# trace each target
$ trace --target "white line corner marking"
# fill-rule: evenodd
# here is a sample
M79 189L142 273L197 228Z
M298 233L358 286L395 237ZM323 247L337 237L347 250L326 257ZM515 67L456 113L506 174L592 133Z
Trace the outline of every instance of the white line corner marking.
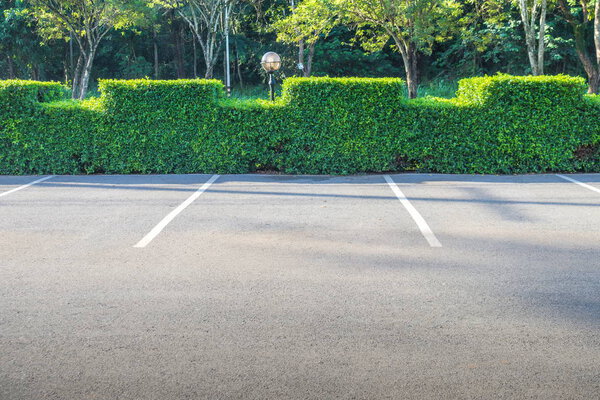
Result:
M133 247L138 248L144 248L180 213L194 201L218 179L221 175L214 175L205 183L194 193L186 200L182 203L165 217L141 240Z
M384 177L386 181L399 200L409 213L417 225L420 230L422 234L428 242L431 247L442 247L442 245L436 237L432 231L427 223L422 216L414 207L396 184L389 175L385 175Z
M555 175L563 179L571 182L576 184L593 191L600 193L600 189L596 188L592 186L579 181L566 176L559 174L557 174Z
M16 188L2 193L0 193L0 197L2 197L31 186L56 177L56 175L52 175L34 181Z

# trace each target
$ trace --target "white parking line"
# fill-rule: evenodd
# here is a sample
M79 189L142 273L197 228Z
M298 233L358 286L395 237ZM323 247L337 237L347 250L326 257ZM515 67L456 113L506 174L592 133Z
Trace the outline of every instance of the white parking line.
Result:
M555 175L563 179L579 185L590 190L600 193L600 189L596 188L592 186L579 181L563 175L557 174Z
M427 223L422 216L414 207L396 184L389 175L385 175L384 177L386 181L399 200L409 213L417 225L420 230L422 234L428 242L431 247L443 247L439 241L434 234Z
M51 175L53 176L48 176L34 181L24 185L8 191L1 193L0 192L0 197L2 197L31 186L36 184L50 179L56 177L56 175Z
M193 194L185 201L172 211L162 220L141 240L133 247L138 248L144 248L181 212L195 200L218 179L221 175L214 175L205 183Z

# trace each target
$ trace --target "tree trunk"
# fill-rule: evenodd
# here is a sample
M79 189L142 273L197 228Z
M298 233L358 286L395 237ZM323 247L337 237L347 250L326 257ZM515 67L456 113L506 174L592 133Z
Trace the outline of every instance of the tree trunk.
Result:
M537 8L539 0L535 0L532 9L530 10L525 0L519 0L519 5L520 13L525 35L526 47L531 69L533 75L539 75L538 55L539 57L535 35L535 22L537 15Z
M304 77L306 77L310 76L310 72L306 72L307 66L305 65L304 58L305 43L303 39L301 39L298 43L298 67L302 66L303 70L302 68L301 74L302 73Z
M598 77L600 73L597 66L589 55L586 43L586 23L581 24L574 25L574 32L576 48L576 51L588 78L588 93L593 94L598 92Z
M596 55L596 61L590 54L588 48L587 37L588 21L586 12L583 16L583 21L579 22L576 16L571 13L569 5L565 0L560 0L558 3L560 11L567 23L571 26L575 40L575 48L579 59L583 66L588 78L588 93L593 94L597 94L599 89L600 81L600 12L600 7L599 0L596 0L595 7L594 30L594 36Z
M74 71L75 66L74 63L74 42L73 31L70 31L69 50L69 66L70 70L71 78L73 78L75 72Z
M593 94L599 94L600 92L600 73L596 73L596 75L589 78L588 93Z
M81 77L81 80L79 86L79 91L78 100L84 100L87 93L93 62L95 55L95 50L92 50L86 57L85 63Z
M596 54L596 64L598 68L600 76L600 0L596 0L595 8L594 29L594 38ZM599 92L597 86L595 93Z
M236 62L238 77L240 85L240 87L243 91L244 86L243 84L243 80L241 70L241 61L239 56L239 52L237 40L236 41L235 45L236 57Z
M217 41L217 32L212 32L207 35L206 42L202 47L206 70L205 71L205 79L212 79L214 75L214 68L216 64L218 55L219 54L222 42ZM201 38L199 35L197 37L200 42Z
M153 40L154 60L154 78L157 79L159 78L159 63L158 44L157 33L155 29L154 28L153 35Z
M544 66L545 44L546 18L547 12L547 0L542 0L542 7L540 17L539 27L538 50L538 58L537 62L538 68L538 75L544 75Z
M77 99L79 95L80 89L79 91L80 79L81 71L83 67L83 53L81 50L80 52L73 76L72 85L72 97L73 99Z
M193 54L193 72L194 78L198 78L197 63L197 53L196 40L195 36L192 31L193 38L192 36Z
M417 98L418 94L418 78L417 49L415 44L411 41L399 38L398 36L391 34L394 41L401 54L403 60L405 71L408 94L408 98L411 99Z
M206 65L206 69L204 78L207 79L211 79L213 78L214 70L214 65L209 61L211 60L207 60Z
M304 70L304 76L306 77L310 77L312 72L312 65L314 57L316 42L316 41L309 45L309 51L307 63Z
M417 98L418 94L418 76L417 53L414 44L411 44L409 51L409 55L408 66L406 69L407 78L408 96L411 99Z
M7 57L8 69L8 75L9 79L15 79L14 63L12 58L9 54Z
M183 61L182 46L182 41L180 35L181 31L177 27L173 27L171 32L172 34L172 41L174 46L175 52L175 60L177 76L178 79L183 79L185 76L185 70Z
M533 75L539 75L539 70L537 60L535 40L534 34L532 30L526 32L526 46L531 69Z

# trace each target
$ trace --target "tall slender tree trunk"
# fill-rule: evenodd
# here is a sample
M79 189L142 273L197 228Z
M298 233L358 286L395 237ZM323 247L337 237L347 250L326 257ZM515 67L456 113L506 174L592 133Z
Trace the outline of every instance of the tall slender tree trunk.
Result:
M74 75L74 67L75 69L74 60L74 43L73 31L70 31L69 50L69 66L71 77L75 76Z
M157 32L155 28L153 31L153 45L154 65L154 78L157 79L159 78L159 62L158 43Z
M207 79L212 79L214 75L214 64L209 60L208 59L205 63L206 69L204 78Z
M198 41L201 43L205 62L205 79L212 79L214 75L214 68L216 64L218 55L220 51L222 42L219 42L217 36L217 32L211 32L207 34L206 43L202 43L202 39L198 34L197 37Z
M16 76L15 75L14 63L12 57L9 55L7 55L8 73L9 80L10 79L15 79Z
M83 66L84 59L82 50L81 52L80 50L80 54L79 54L77 63L73 74L72 87L72 97L73 99L77 99L79 98L80 88L79 90L80 84L80 77Z
M240 87L243 91L244 86L243 84L243 80L241 70L241 59L240 59L238 46L237 39L235 43L236 60L236 64L238 77L240 85Z
M531 69L533 75L543 75L545 43L546 16L547 10L547 0L534 0L531 9L525 0L519 0L519 6L521 18L525 34L525 38L528 57ZM539 36L536 40L536 21L538 25L538 34ZM539 21L537 21L539 13Z
M304 76L306 77L310 77L312 73L312 67L314 56L315 51L316 41L309 45L309 49L307 62L305 67L304 70Z
M303 68L302 73L304 77L306 77L310 76L310 72L307 73L306 71L308 67L308 66L305 65L304 55L305 49L305 42L302 38L298 43L298 66L303 66Z
M181 30L174 26L171 32L172 34L172 41L174 46L175 52L175 60L177 76L178 79L183 79L185 76L185 70L183 60L182 45L181 34L180 36Z
M192 35L193 55L193 72L194 78L198 78L197 58L197 48L195 36L192 31Z
M86 58L81 77L81 82L79 86L79 90L78 99L83 100L85 97L88 89L90 76L91 76L91 72L95 55L95 48L86 56Z
M212 79L213 75L213 65L212 61L213 55L212 53L214 50L210 44L210 39L208 39L206 44L203 48L204 57L205 65L205 73L204 78L207 79Z
M545 45L546 20L547 10L547 0L542 0L542 8L540 12L539 32L538 45L538 58L537 62L538 68L538 74L543 76L544 72Z

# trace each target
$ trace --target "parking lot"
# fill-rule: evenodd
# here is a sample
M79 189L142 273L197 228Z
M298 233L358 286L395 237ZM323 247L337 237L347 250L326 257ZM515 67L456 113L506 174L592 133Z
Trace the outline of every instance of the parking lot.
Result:
M265 175L47 176L0 176L0 399L331 399L421 399L480 398L600 399L600 174L497 176L400 174L340 177Z

